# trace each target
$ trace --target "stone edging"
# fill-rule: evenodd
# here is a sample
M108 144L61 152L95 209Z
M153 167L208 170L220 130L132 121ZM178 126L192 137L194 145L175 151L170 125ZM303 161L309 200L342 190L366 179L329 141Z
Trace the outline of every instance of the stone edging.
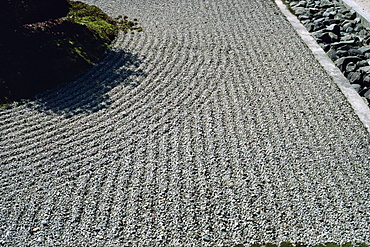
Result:
M314 38L310 34L307 30L301 23L296 16L291 13L286 5L280 0L274 0L277 5L300 36L312 52L315 57L332 78L337 85L345 96L364 125L370 134L370 109L365 101L350 84L346 77L342 73L339 69L318 44Z
M357 14L357 18L358 16L361 20L364 26L365 26L368 28L370 28L370 14L367 13L362 10L356 3L351 0L340 0L344 6L345 6L349 9L353 9Z

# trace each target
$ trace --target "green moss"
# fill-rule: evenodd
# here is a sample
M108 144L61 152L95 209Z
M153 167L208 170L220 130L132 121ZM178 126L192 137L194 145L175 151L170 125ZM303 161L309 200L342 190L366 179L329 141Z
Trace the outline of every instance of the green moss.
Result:
M261 247L263 245L259 244L255 243L256 244L251 244L250 247Z
M278 245L277 244L267 243L266 242L265 247L278 247Z
M4 34L0 40L0 76L1 80L0 87L0 105L7 104L21 99L33 97L36 94L61 84L75 79L85 71L93 66L102 56L106 51L120 30L126 32L130 30L142 31L142 27L137 27L137 20L129 21L127 16L124 17L120 16L115 19L111 18L96 6L91 6L81 2L68 1L69 10L65 16L58 19L40 22L30 23L16 27L18 32L9 32Z
M123 17L120 14L117 18L113 19L97 7L88 5L79 1L75 2L70 1L71 6L72 6L66 18L70 18L74 20L74 22L82 24L87 26L91 30L99 35L102 39L106 40L110 40L112 37L116 36L119 30L126 32L130 30L135 30L139 32L143 31L142 27L137 27L137 20L129 21L127 16Z
M280 245L280 247L293 247L293 244L289 242L281 242Z
M72 19L76 23L84 25L93 32L97 34L100 38L104 40L107 45L111 40L118 34L119 28L116 21L114 20L105 13L102 10L95 6L91 6L81 2L74 2L70 1L71 6L70 10L65 18Z
M304 243L300 242L299 242L294 245L297 247L307 247L308 245Z

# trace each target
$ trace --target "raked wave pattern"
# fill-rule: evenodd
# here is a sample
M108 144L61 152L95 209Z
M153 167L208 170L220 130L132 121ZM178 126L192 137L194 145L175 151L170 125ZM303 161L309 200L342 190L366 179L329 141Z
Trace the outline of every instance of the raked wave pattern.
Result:
M121 34L115 42L113 50L96 66L79 79L17 106L0 109L0 245L7 246L229 246L259 242L301 241L309 243L357 241L370 243L370 136L340 91L271 0L171 0L167 1L141 0L90 0L84 2L97 5L112 16L125 15L139 19L144 32Z

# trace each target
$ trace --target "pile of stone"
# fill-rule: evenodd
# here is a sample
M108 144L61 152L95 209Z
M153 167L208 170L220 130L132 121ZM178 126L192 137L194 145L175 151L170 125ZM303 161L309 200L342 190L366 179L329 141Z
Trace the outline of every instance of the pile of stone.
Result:
M366 98L370 106L370 30L364 26L354 10L347 9L340 0L312 0L296 1L286 0L287 3L291 10L298 18L328 55L335 63L336 65L348 79L352 86L362 97Z

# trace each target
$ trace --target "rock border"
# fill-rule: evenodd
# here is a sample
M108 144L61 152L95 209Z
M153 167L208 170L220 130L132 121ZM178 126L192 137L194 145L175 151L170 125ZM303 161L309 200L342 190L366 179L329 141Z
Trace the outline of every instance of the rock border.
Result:
M303 2L312 2L316 4L324 2L340 6L340 4L337 0L331 1L324 0L320 1L316 1L310 0L297 2L288 0L284 3L280 0L275 0L275 2L303 40L311 50L316 58L333 79L352 106L354 110L369 132L370 134L370 98L366 99L365 93L369 92L366 96L370 96L370 86L364 86L358 83L351 83L344 75L349 75L340 70L338 64L341 64L340 68L347 68L351 58L343 59L338 62L332 59L328 53L331 47L336 45L341 41L338 34L336 38L340 40L327 43L321 42L313 32L309 33L310 30L305 26L317 19L311 18L306 18L304 10L311 8L312 7L303 7L299 9L296 8L295 12L301 13L298 16L294 15L294 7L302 7L296 4L303 5ZM324 33L338 33L338 28L330 25L337 23L331 23L330 21L325 23L323 27L317 30L322 30L322 35L325 35L324 39L332 34L327 35ZM321 13L324 13L330 7L323 5ZM356 58L352 63L365 61L361 55L360 60ZM345 9L354 15L353 19L358 18L355 12ZM370 36L370 30L366 29L368 33ZM346 56L353 58L358 56ZM366 51L370 56L370 51ZM331 20L330 15L327 19ZM367 66L365 63L365 66L359 67L360 68ZM365 78L363 74L361 78Z

